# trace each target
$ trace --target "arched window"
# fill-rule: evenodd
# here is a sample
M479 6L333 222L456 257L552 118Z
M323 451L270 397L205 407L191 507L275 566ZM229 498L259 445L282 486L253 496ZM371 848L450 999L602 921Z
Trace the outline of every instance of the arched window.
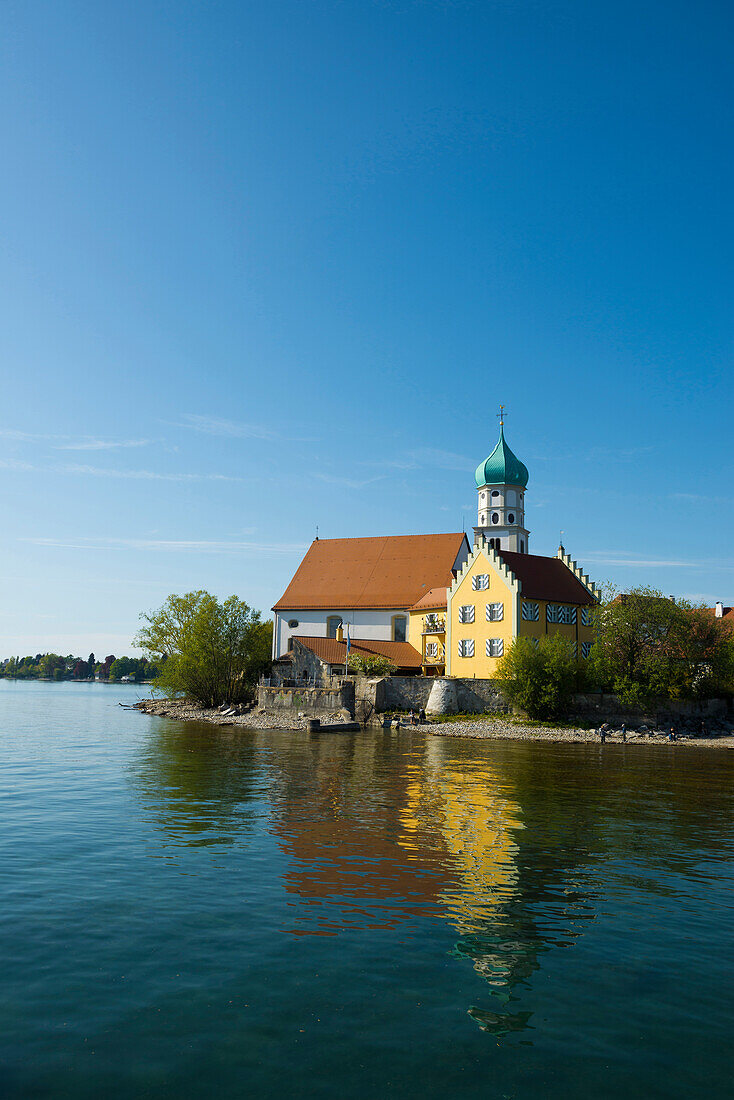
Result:
M327 617L327 638L336 639L338 628L342 626L343 622L341 617L337 615Z
M524 550L524 540L521 539L519 544L520 546L520 552L522 553L526 552Z
M393 616L393 641L404 642L407 640L407 617L402 615Z
M498 524L499 522L499 513L493 511L492 516L492 523L494 524Z

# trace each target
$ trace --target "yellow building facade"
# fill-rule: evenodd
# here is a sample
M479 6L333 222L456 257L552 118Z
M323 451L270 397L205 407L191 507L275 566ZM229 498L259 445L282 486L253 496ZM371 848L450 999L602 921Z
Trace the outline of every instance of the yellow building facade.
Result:
M447 592L446 634L445 638L446 674L459 677L493 678L500 661L516 637L540 638L549 635L562 635L575 644L579 661L588 658L594 636L593 611L599 597L596 587L561 547L555 558L495 550L481 535L468 560Z
M432 675L444 674L446 670L446 633L447 611L447 589L442 587L432 589L409 609L409 626L408 641L421 655L422 673Z

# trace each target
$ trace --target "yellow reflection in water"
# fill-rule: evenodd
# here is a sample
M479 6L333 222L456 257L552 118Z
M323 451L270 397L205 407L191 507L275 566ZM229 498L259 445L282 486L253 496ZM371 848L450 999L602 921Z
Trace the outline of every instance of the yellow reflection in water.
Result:
M405 803L400 815L401 832L397 842L418 857L431 835L438 834L452 860L455 874L438 896L447 909L449 917L462 935L481 931L496 911L507 903L517 892L517 846L513 832L522 826L520 806L505 794L499 773L485 761L464 759L459 762L445 759L444 746L436 739L430 739L421 762L409 766Z

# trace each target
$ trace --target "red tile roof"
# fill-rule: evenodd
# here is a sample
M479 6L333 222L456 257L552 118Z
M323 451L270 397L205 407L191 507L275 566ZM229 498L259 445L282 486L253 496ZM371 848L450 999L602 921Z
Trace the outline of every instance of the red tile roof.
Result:
M351 639L351 649L353 653L363 655L376 654L387 657L399 668L421 669L421 655L413 646L406 642L401 642L374 640ZM344 664L346 656L346 643L330 638L294 635L293 642L301 643L321 660L328 664Z
M431 588L449 585L452 581L452 570L466 537L463 533L318 540L313 542L282 597L274 606L273 610L374 608L401 609L409 608Z
M498 551L500 557L521 583L521 594L527 598L580 605L593 605L596 601L580 581L560 559L507 551Z
M410 610L422 610L447 609L447 588L443 587L431 588L426 594L413 605Z
M734 607L723 606L723 612L722 616L718 617L721 621L734 628ZM716 608L708 608L704 609L716 618Z

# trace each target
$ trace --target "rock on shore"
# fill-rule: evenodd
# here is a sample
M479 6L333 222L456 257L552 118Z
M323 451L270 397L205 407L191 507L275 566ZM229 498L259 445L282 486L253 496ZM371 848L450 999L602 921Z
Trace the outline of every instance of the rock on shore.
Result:
M309 715L295 715L290 710L281 714L273 712L264 712L257 709L246 711L240 707L241 712L229 715L222 713L221 709L205 709L187 700L148 699L137 702L135 708L147 714L187 721L204 721L219 726L237 726L250 729L281 729L285 730L306 729ZM352 721L350 716L343 710L318 715L324 724Z
M457 720L408 726L403 719L403 728L440 736L464 738L554 742L601 743L597 731L570 726L542 727L520 724L501 719L477 717ZM308 715L295 715L289 711L282 714L254 709L247 712L224 715L220 709L204 709L186 700L146 699L137 703L135 708L147 714L187 721L204 721L219 726L237 726L244 729L277 730L307 729ZM683 746L734 748L734 737L730 728L716 737L699 737L682 735L678 741L670 743L664 730L627 730L627 744L667 744L672 747ZM350 720L343 710L319 715L324 725ZM612 729L607 732L606 743L622 743L621 729Z

